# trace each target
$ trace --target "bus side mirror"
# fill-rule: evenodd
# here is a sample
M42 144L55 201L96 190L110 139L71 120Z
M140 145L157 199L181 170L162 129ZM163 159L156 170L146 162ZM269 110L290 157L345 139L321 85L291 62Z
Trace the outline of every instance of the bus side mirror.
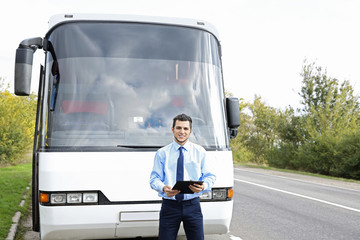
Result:
M33 38L31 39L27 39L21 42L19 46L16 51L15 64L15 94L21 96L26 96L30 95L31 81L33 58L34 53L38 48L42 48L42 38Z
M230 130L230 138L235 138L237 134L237 129L240 125L240 115L239 100L236 98L226 98L226 102L227 118L228 126Z

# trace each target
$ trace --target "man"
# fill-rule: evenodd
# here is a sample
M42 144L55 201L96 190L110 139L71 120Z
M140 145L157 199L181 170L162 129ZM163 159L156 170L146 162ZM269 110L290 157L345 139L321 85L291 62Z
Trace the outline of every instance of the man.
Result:
M158 150L155 156L153 169L150 178L150 185L152 189L156 190L163 199L160 213L159 232L159 240L176 240L181 221L183 223L184 229L188 240L204 240L203 219L200 204L199 197L204 192L210 191L215 181L215 175L208 171L206 164L206 152L204 148L196 144L189 142L189 137L192 132L192 118L184 114L180 114L173 119L172 131L174 136L174 141L170 144ZM194 194L183 194L176 190L172 190L172 188L178 180L198 180L204 182L201 184L195 184L188 186Z

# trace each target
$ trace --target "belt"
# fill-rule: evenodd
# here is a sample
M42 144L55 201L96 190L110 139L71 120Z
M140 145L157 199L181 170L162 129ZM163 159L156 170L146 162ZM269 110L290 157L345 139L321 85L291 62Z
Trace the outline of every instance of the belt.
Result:
M166 203L171 204L175 204L190 205L196 204L200 202L198 197L188 200L179 201L170 199L167 199L163 198L163 202Z

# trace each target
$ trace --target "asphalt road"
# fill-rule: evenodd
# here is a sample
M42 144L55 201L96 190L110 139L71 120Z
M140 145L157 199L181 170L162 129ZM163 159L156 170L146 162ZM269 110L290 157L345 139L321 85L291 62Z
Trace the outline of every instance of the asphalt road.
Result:
M204 236L206 240L301 240L305 239L328 240L356 240L360 239L360 184L338 181L287 173L258 169L239 167L234 171L234 208L233 217L229 234ZM39 238L26 238L23 240L36 240ZM178 240L185 240L185 237L178 237Z
M356 240L360 239L360 185L356 184L305 176L294 174L288 174L262 170L241 168L242 169L235 169L235 202L232 224L230 229L232 235L244 240L299 240L306 239L329 240L352 239Z

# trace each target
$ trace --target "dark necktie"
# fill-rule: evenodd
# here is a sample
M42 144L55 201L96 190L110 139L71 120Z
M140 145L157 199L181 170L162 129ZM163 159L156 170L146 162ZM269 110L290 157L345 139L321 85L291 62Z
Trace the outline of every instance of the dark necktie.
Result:
M179 147L179 157L177 163L177 170L176 181L183 181L184 171L184 159L182 149L183 151L183 146ZM178 194L174 197L178 200L176 201L182 201L184 197L184 194L180 194L182 193Z

